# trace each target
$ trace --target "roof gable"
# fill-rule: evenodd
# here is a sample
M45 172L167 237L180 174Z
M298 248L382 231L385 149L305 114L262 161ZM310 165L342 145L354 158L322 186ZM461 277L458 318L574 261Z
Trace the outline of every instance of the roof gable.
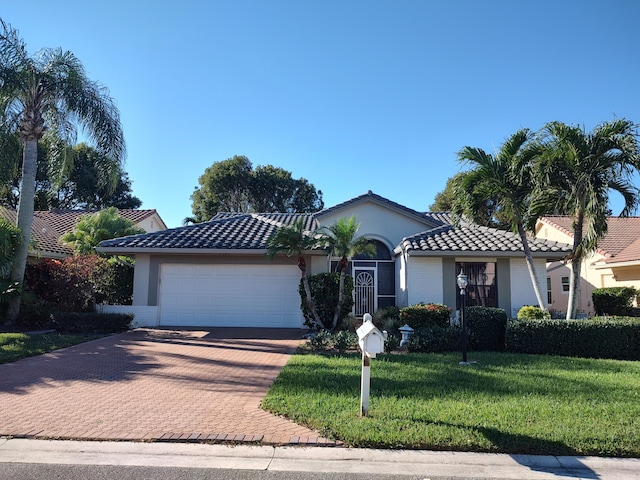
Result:
M432 228L441 224L438 220L433 217L424 214L387 199L381 196L376 194L370 190L366 193L316 213L315 216L319 223L324 223L323 218L329 216L342 216L340 213L341 210L347 210L366 203L371 203L376 204L384 208L405 216L409 217L416 221L420 222Z

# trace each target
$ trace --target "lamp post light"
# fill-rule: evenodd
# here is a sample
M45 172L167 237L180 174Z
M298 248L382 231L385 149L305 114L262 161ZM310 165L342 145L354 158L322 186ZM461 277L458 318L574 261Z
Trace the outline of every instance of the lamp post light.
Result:
M465 317L466 289L468 282L467 276L463 273L462 268L457 277L457 284L460 290L461 304L461 314L460 314L462 330L462 362L459 363L462 365L468 365L470 364L467 359L467 327Z

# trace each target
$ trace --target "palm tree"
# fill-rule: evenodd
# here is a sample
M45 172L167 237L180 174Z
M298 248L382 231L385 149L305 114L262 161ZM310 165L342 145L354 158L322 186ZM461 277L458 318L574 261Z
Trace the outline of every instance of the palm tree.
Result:
M597 247L598 240L604 237L607 231L609 192L613 190L621 194L624 200L624 207L619 216L628 216L634 212L640 201L640 191L632 184L632 176L640 170L640 152L637 134L637 125L625 118L597 125L592 132L588 133L578 126L572 126L559 122L551 122L544 127L540 142L543 152L538 165L540 182L533 201L533 207L542 211L569 215L573 221L573 247L568 259L572 263L566 319L575 318L582 260Z
M320 329L324 326L317 312L306 273L306 261L304 257L304 252L318 247L318 242L309 231L304 229L304 218L299 218L291 225L283 225L278 228L272 237L269 238L267 245L267 254L271 260L279 253L283 253L289 256L297 255L298 259L297 265L301 272L301 279L305 293L305 298L307 309L310 313L312 318L312 328Z
M134 222L119 215L116 207L110 207L98 212L81 216L78 222L72 231L68 232L62 236L61 240L73 248L74 252L79 255L84 255L95 254L95 248L101 241L116 238L145 233L143 229L135 225Z
M12 131L17 131L24 144L23 153L22 175L17 224L22 233L22 240L12 269L11 280L23 282L33 219L36 171L37 167L37 144L48 129L66 145L74 143L78 124L96 145L99 152L118 162L123 162L125 153L125 144L118 111L112 99L104 87L88 79L81 63L72 53L56 49L44 49L32 57L28 54L25 43L18 35L17 31L0 19L0 114L3 125ZM20 304L18 300L10 302L5 321L6 325L14 323L19 313Z
M376 254L376 245L363 237L356 237L360 225L357 221L356 216L346 218L341 218L331 225L320 229L319 233L321 242L325 242L334 257L340 257L338 268L340 273L339 284L339 299L334 314L330 330L333 331L337 325L344 302L344 281L347 271L349 259L358 254L365 254L372 257Z
M458 177L453 212L457 216L466 216L477 222L487 218L487 199L494 199L493 214L500 213L501 220L510 224L520 237L525 255L527 267L539 307L545 310L545 304L540 290L540 286L528 240L525 225L530 224L528 205L532 189L532 168L531 163L537 152L528 146L534 135L528 129L521 129L509 137L494 155L488 154L480 148L464 147L458 154L458 161L474 165L471 170Z

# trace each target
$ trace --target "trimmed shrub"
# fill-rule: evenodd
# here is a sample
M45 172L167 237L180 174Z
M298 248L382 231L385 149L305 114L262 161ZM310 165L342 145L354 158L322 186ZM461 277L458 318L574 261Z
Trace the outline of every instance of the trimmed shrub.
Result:
M631 314L633 301L638 294L637 290L631 287L610 287L594 289L592 293L592 298L595 311L597 315L606 315L623 316Z
M339 353L343 353L347 350L357 348L358 344L358 338L357 334L349 331L344 330L332 334L331 338L330 343Z
M374 324L378 329L383 330L389 321L398 320L400 317L400 309L395 306L387 306L389 307L382 308L376 311L372 316L372 320Z
M450 326L450 318L452 309L443 304L427 303L421 303L409 306L400 309L400 321L404 324L408 325L415 330L425 327L435 327L446 328Z
M118 333L129 329L134 316L130 314L119 314L101 313L85 312L81 313L75 312L57 312L52 315L52 325L60 331L67 333Z
M551 313L539 307L535 306L524 306L517 312L517 319L540 319L551 318Z
M454 327L442 327L434 326L432 327L423 327L416 330L411 336L406 346L408 351L418 353L444 352L459 351L462 344L461 329Z
M506 332L506 349L511 352L522 353L558 355L576 357L617 359L626 360L640 360L640 319L628 317L608 318L595 317L591 319L579 320L522 319L508 321Z
M338 303L339 295L339 273L321 273L313 275L309 275L308 279L312 297L315 303L316 309L321 320L325 328L329 328L332 323L335 310ZM345 276L343 291L345 298L343 306L338 322L348 316L353 307L353 278L349 275ZM306 326L312 326L313 324L311 315L306 306L306 296L302 281L300 281L299 287L299 291L301 298L301 307L305 320Z
M469 348L478 351L504 351L505 347L505 333L507 321L507 316L504 309L478 306L473 306L465 308L465 317L469 338Z

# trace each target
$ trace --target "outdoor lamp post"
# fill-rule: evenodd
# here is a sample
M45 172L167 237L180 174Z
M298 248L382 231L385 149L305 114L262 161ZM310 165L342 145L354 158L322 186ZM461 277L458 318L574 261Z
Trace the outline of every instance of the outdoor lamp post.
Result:
M459 363L462 365L468 365L469 363L467 359L467 329L465 317L466 289L468 282L467 276L463 273L462 268L457 278L457 284L460 289L461 303L461 307L460 314L462 330L462 362Z

